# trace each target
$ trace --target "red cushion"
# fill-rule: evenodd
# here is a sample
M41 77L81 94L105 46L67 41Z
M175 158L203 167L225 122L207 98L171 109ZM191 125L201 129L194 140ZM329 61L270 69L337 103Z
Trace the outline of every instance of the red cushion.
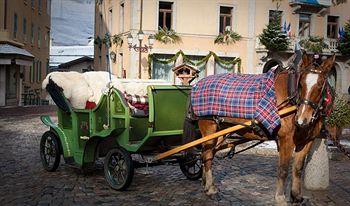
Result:
M96 107L96 103L94 102L87 101L86 104L85 109L92 109Z

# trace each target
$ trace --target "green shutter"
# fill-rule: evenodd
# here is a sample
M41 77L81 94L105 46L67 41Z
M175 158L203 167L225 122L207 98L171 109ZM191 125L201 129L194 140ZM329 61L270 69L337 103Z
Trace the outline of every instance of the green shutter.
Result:
M42 63L40 60L39 65L38 78L38 79L39 84L41 82L42 72Z
M47 58L46 65L46 73L45 78L49 73L49 61Z
M34 67L30 66L29 79L30 84L32 81L32 76L33 68Z
M35 75L34 77L35 73L35 67L36 69L35 65L35 61L34 59L33 64L31 75L31 81L29 82L33 83L34 81Z

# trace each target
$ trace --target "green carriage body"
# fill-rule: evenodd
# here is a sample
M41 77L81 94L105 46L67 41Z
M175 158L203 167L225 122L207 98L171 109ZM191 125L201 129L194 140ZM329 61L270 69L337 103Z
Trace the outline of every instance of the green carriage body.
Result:
M52 131L56 133L60 140L61 151L66 161L82 166L94 162L98 156L104 156L111 149L119 145L130 153L151 153L156 151L162 145L179 146L182 142L182 128L185 115L187 98L192 87L186 86L155 85L147 87L149 103L149 115L144 117L133 117L123 95L115 89L110 90L109 99L107 95L103 95L98 105L93 109L84 110L70 109L70 115L59 108L57 112L58 120L58 124L54 124L51 120L49 116L41 116L43 123L50 127Z

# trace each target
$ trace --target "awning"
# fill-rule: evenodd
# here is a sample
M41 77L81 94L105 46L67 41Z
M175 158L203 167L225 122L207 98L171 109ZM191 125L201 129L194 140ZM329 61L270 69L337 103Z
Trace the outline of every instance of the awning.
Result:
M34 59L34 55L33 55L26 50L22 48L9 44L0 44L0 64L5 65L17 64L16 65L28 66L32 65L33 59Z
M0 44L0 64L5 65L15 64L19 65L28 66L32 65L32 60L34 59L34 55L31 54L31 53L24 49L13 45L7 44Z

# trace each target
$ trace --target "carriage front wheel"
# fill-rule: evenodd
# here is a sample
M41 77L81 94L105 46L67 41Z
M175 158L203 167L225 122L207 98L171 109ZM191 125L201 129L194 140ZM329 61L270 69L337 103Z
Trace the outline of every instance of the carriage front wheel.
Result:
M121 147L117 147L117 148L110 150L105 158L104 163L104 170L105 178L108 183L113 189L118 190L124 190L131 184L133 177L134 173L134 169L132 159L130 153L123 148Z
M183 174L190 180L197 180L201 178L202 176L202 162L201 155L199 154L186 153L185 157L181 158L179 161L180 168Z
M40 143L40 155L42 163L44 169L50 172L54 171L58 168L60 161L61 156L59 148L59 140L57 136L52 132L50 131L46 131L42 136Z

